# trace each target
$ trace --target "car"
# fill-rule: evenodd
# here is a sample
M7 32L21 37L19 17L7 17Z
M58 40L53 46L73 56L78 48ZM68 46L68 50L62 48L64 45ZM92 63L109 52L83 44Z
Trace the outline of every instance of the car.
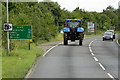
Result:
M108 30L105 32L112 32L113 34L113 39L115 39L115 34L114 30Z
M106 40L112 40L113 42L113 33L111 32L105 32L103 36L103 41Z

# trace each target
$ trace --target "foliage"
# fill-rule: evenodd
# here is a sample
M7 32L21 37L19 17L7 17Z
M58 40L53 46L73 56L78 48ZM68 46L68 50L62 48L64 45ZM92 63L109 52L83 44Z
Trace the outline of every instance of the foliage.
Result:
M24 77L28 71L32 66L37 57L43 54L43 51L37 48L35 44L31 44L31 50L26 49L24 49L29 47L27 47L23 44L23 45L18 47L18 49L12 50L10 55L8 56L5 55L7 54L3 54L2 59L2 78L24 78ZM5 49L3 49L3 53L5 53ZM20 46L20 43L19 44Z
M64 28L64 20L69 18L78 19L82 18L83 19L82 26L83 27L85 28L85 31L87 31L87 22L90 22L97 23L97 35L98 35L104 31L102 30L106 30L110 28L108 27L114 26L118 30L120 26L120 20L118 20L118 18L120 19L120 9L115 9L111 6L108 6L105 11L104 9L102 13L94 12L90 12L83 10L85 9L81 9L78 7L74 10L71 12L70 12L64 9L61 9L59 4L56 2L48 2L50 3L44 2L39 2L41 3L33 2L24 2L26 3L18 2L20 3L13 2L9 2L9 23L11 23L14 25L32 25L33 38L33 42L31 46L31 50L29 52L28 47L28 42L23 41L19 40L13 40L12 43L12 49L10 52L10 56L6 56L6 35L7 35L5 31L4 33L2 26L0 26L1 29L2 27L2 40L3 50L2 54L3 54L2 60L3 64L3 77L6 78L19 78L24 77L24 76L35 60L38 56L42 55L43 52L41 50L37 49L35 44L38 44L44 42L52 41L61 40L61 39L63 35L60 35L58 36L59 31ZM6 23L6 7L5 3L2 3L2 24L5 23ZM51 1L49 0L43 0L46 1ZM86 35L84 36L88 36L90 35ZM86 34L88 33L86 32L85 32ZM90 34L93 35L95 34Z
M120 45L120 38L118 41Z
M106 30L110 28L112 25L112 27L116 27L117 31L119 29L120 21L120 20L118 20L120 13L118 13L120 10L120 9L115 9L111 6L108 6L105 11L104 9L102 13L94 12L90 12L86 11L83 9L81 9L78 7L74 10L71 12L68 11L64 9L61 9L59 4L56 2L39 2L41 3L33 2L28 2L24 3L20 2L18 3L10 2L9 5L9 22L12 23L14 24L12 25L32 25L33 35L33 42L37 44L40 41L50 41L51 38L55 38L61 29L63 29L64 20L69 18L78 19L83 19L82 26L83 27L85 28L85 31L87 31L87 22L90 22L97 23L97 29L100 30ZM5 3L2 3L2 24L6 22L6 7ZM6 43L6 32L2 31L2 39L3 46L5 49ZM14 46L14 43L13 44Z

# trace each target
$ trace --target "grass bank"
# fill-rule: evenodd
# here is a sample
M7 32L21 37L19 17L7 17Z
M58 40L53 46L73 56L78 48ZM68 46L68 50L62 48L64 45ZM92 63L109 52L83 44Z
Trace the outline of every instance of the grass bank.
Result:
M100 36L101 35L102 36L103 35L105 31L99 30L97 30L96 34L94 33L89 33L85 32L85 37L89 37L96 36Z
M2 49L2 78L23 78L31 67L32 67L32 65L35 61L37 57L42 55L43 53L43 51L37 48L35 44L33 42L31 45L31 50L28 50L28 47L26 47L27 45L24 45L27 44L28 43L18 43L18 45L20 45L22 46L20 46L14 50L10 51L10 56L7 56L6 54L6 50L4 49ZM22 44L23 44L24 44L23 46Z
M2 48L2 78L24 78L24 77L27 73L29 69L30 69L37 58L38 57L42 55L43 55L43 51L40 49L38 49L35 43L31 43L31 48L32 49L28 50L28 42L27 40L23 41L24 40L17 41L13 40L12 42L14 42L14 44L12 46L16 47L14 49L10 51L10 55L8 56L7 57L6 50L7 49ZM64 35L60 34L54 38L52 38L49 42L50 42L58 41L63 39L63 36ZM39 43L36 43L39 45L43 43L49 43L47 42L49 41L39 41Z

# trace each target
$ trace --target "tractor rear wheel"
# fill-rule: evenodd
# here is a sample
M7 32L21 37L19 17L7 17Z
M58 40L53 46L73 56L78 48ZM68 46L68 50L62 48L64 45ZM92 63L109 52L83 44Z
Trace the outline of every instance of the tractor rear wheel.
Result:
M79 45L82 46L83 36L83 34L81 32L79 35Z
M64 33L64 45L68 45L67 33Z

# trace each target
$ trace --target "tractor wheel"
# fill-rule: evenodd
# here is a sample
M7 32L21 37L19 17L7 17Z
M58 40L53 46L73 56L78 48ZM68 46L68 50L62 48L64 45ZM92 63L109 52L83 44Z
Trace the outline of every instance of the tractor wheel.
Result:
M103 37L103 42L105 40Z
M67 33L64 33L64 45L67 45L68 44Z
M82 46L82 40L80 38L79 43L79 45Z
M79 38L79 45L82 46L83 35L84 34L80 33Z

